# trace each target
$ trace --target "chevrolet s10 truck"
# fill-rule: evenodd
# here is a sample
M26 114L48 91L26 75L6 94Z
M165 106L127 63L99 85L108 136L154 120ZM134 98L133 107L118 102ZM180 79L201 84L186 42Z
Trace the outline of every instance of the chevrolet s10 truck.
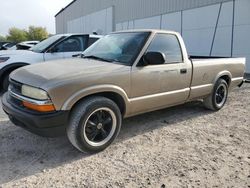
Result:
M112 143L120 131L122 119L139 114L172 106L198 99L202 99L206 108L216 111L221 109L226 102L229 90L242 84L245 66L245 58L207 58L203 57L189 58L182 37L176 32L157 30L134 30L113 33L102 38L86 50L79 58L60 60L52 62L23 67L13 72L10 76L10 86L8 91L2 98L3 108L13 123L39 135L51 137L66 133L71 143L82 152L98 152L104 149Z

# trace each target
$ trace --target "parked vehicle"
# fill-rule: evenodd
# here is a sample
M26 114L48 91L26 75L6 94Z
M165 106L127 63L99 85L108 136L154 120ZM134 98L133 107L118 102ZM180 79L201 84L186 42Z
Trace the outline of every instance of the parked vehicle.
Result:
M111 144L121 129L122 119L139 114L176 105L198 99L203 99L205 107L214 111L220 110L226 104L229 89L242 85L245 65L245 58L207 58L189 59L183 40L179 34L175 32L156 30L136 30L113 33L104 37L83 52L81 58L77 58L24 67L11 74L10 78L11 82L9 91L2 97L3 109L9 116L13 123L39 135L52 137L66 132L71 143L79 150L85 152L99 152Z
M2 89L7 90L9 82L8 83L9 78L9 74L14 70L23 66L37 63L52 60L65 58L69 58L78 54L85 50L89 46L99 39L101 36L96 35L80 34L61 34L59 35L55 35L41 42L34 46L29 50L14 50L0 51L0 82Z
M2 47L2 46L7 43L9 42L0 42L0 51Z
M9 50L28 50L32 47L39 43L41 41L25 41L20 43L19 43L15 45L8 49Z
M12 42L7 42L1 46L0 50L8 50L16 45L16 43Z

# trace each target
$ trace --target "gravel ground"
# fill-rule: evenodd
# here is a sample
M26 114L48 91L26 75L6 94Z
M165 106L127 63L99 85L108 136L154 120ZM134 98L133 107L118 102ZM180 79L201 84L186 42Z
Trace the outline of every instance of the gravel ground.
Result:
M74 149L65 137L49 139L39 137L12 125L1 110L0 115L0 187L157 187L161 188L168 187L250 187L250 83L241 89L234 90L230 95L227 105L220 111L215 113L204 109L198 101L172 108L150 113L125 120L120 134L115 142L103 152L93 155L83 154Z

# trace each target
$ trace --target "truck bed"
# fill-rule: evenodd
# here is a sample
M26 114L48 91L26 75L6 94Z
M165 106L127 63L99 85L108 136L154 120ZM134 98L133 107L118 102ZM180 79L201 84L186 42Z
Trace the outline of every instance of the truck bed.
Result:
M197 97L201 94L205 96L206 95L207 95L211 92L213 88L213 84L218 78L218 73L226 73L230 75L230 80L229 86L232 88L240 84L241 83L244 76L244 70L245 58L234 58L218 57L196 56L190 56L190 60L192 61L193 69L192 79L191 86L191 94L190 98L192 99Z

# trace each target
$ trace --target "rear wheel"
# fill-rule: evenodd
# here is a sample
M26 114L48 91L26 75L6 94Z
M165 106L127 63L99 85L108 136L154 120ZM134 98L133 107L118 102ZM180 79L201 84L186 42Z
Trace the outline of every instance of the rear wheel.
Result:
M83 101L76 106L71 115L69 124L67 128L67 134L69 139L73 146L75 146L79 151L91 153L102 151L112 143L120 131L122 119L121 113L117 105L111 100L104 97L92 97Z
M228 94L228 86L227 82L223 79L219 79L216 83L214 87L213 91L211 95L204 99L204 106L209 109L212 110L216 111L221 109L225 104L227 100Z

